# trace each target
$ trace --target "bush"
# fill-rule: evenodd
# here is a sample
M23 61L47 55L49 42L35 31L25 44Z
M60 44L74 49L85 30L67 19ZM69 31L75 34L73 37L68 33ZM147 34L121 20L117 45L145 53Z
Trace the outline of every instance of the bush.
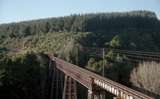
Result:
M137 69L136 67L132 72L131 74L131 78L130 80L133 84L135 86L146 90L154 93L160 95L160 63L152 62L143 62L145 63L140 63Z
M18 54L14 56L3 56L0 60L0 99L41 99L47 99L45 98L48 94L48 92L45 92L48 90L46 86L48 86L47 80L48 72L48 58L44 54L38 53L40 54L32 53L28 53L24 54Z

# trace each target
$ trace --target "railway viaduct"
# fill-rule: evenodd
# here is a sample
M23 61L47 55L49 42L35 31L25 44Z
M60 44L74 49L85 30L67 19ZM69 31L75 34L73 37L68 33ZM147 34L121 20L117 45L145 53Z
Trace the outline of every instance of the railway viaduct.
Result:
M80 67L73 64L67 62L63 60L53 56L54 55L49 55L49 57L52 63L54 63L54 67L65 74L65 78L63 92L63 99L77 99L76 86L76 82L80 83L81 84L88 89L88 99L105 99L103 95L104 90L105 91L110 93L114 95L115 96L114 99L154 99L154 97L149 96L140 92L134 90L118 83L111 80L107 78L105 78L97 74Z

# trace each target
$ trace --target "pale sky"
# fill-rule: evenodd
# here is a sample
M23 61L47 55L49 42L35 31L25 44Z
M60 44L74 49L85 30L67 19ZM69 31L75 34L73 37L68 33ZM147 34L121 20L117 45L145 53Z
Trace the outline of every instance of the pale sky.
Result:
M43 18L53 17L64 16L74 14L86 13L105 12L119 12L137 10L145 10L154 11L160 19L160 0L0 0L0 24L5 23L13 22L17 22L21 21L28 20Z

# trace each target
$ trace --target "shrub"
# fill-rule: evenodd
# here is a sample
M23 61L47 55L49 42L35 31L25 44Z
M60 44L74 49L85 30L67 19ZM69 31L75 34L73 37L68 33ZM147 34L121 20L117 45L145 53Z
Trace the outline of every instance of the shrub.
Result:
M137 87L141 88L154 93L160 95L160 63L152 62L143 62L145 63L140 63L137 69L136 67L132 72L131 75L131 79L130 79L133 85Z

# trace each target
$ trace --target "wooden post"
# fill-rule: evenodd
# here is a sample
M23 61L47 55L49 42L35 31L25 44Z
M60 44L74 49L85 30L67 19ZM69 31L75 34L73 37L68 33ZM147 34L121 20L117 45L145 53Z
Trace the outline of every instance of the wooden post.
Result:
M103 66L102 75L104 78L105 74L105 51L103 47Z

